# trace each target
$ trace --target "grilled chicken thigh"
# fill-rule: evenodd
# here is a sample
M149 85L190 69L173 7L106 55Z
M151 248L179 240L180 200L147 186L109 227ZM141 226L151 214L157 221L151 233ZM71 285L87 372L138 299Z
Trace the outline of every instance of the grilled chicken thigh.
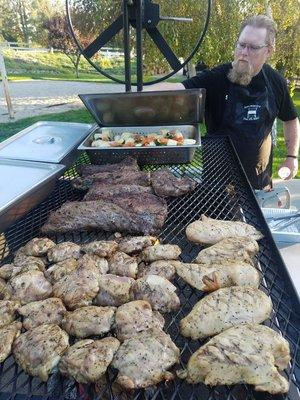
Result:
M289 391L289 384L285 378L279 374L278 369L282 370L287 367L290 357L288 342L278 333L266 326L248 324L233 327L221 333L213 338L193 354L190 359L187 366L187 381L194 384L199 382L203 382L207 385L211 386L224 385L231 385L239 383L245 383L255 385L255 390L268 392L272 394L285 393Z
M76 269L69 274L65 276L55 283L53 287L53 296L61 298L66 306L68 310L73 310L80 307L91 305L92 301L98 293L99 287L99 279L101 275L98 270L95 266L81 266Z
M11 299L12 295L12 290L10 286L6 284L6 282L2 279L0 277L0 300L6 300Z
M130 256L123 252L117 251L110 257L109 262L109 272L116 275L123 276L127 276L132 278L136 278L138 268L138 264L136 258Z
M254 256L258 253L259 249L258 243L253 239L249 237L240 237L231 237L220 240L219 242L199 252L199 253L195 260L195 263L206 264L213 264L236 261L248 261Z
M159 311L163 313L177 310L180 306L180 301L176 293L176 287L166 279L160 276L156 275L149 275L144 278L140 278L133 283L131 289L132 294L135 300L145 300L149 302L154 310Z
M253 239L258 240L264 236L258 230L251 225L244 222L238 221L229 221L212 219L202 215L201 219L193 222L187 226L186 231L186 235L189 241L202 244L214 244L218 242L223 239L230 237L244 237Z
M110 337L109 337L98 340L85 339L77 342L67 350L65 354L63 355L59 364L59 369L62 374L70 376L80 383L97 382L105 372L112 360L114 355L119 347L120 343L116 338Z
M49 297L52 293L52 286L41 271L28 271L18 275L14 277L9 281L9 285L11 288L13 297L19 299L22 305L29 303L33 301L43 300Z
M51 248L47 253L48 260L53 263L57 263L63 261L67 259L72 258L78 259L80 256L81 247L78 245L74 243L70 242L62 242Z
M99 277L99 292L95 300L95 304L105 306L119 306L132 300L133 300L132 294L130 293L130 289L135 279L128 277L124 277L118 276L111 274L106 274Z
M213 291L223 287L236 286L247 286L258 287L260 278L258 271L250 264L243 261L236 261L232 262L229 262L217 264L193 264L177 262L175 264L177 274L190 285L202 291Z
M86 253L90 254L94 254L100 257L109 257L117 250L118 246L118 244L114 241L93 241L93 242L86 244L82 246L82 250Z
M16 266L12 263L10 264L5 264L0 267L0 279L7 280L9 280L11 277L13 270L15 267Z
M264 321L270 316L272 309L272 303L269 297L259 289L248 287L231 287L218 290L208 295L199 301L188 315L180 321L180 331L183 336L194 339L205 338L219 333L233 326L248 323L260 323Z
M149 265L143 264L139 266L138 271L137 278L141 278L145 277L149 275L158 275L163 277L167 279L168 280L172 280L174 277L176 270L174 265L178 262L174 260L159 260L153 262Z
M18 309L19 314L23 315L23 325L25 329L29 330L43 324L54 324L61 325L63 317L66 312L66 309L60 298L49 298L41 301L32 302L23 306Z
M130 255L133 254L138 253L144 249L146 247L154 245L154 244L157 240L157 238L153 236L138 236L134 237L126 237L121 239L118 243L118 250L128 254Z
M83 256L78 259L78 266L95 266L98 270L100 274L105 274L108 272L109 266L108 268L108 263L106 259L95 254L84 254Z
M4 361L10 354L11 353L12 345L14 341L20 334L22 326L22 323L16 321L0 328L0 363Z
M79 263L78 262L75 258L71 258L64 260L52 265L46 270L45 275L49 281L53 284L61 279L65 276L69 274L77 268Z
M20 335L15 341L13 345L13 353L16 361L25 372L31 375L39 377L42 381L47 381L50 373L58 363L61 356L68 347L69 346L68 335L58 325L50 324L43 324Z
M132 301L121 306L117 309L115 319L115 326L117 337L120 341L125 341L123 340L129 339L138 333L146 330L150 328L154 328L163 329L164 323L165 323L164 318L159 312L153 312L150 304L146 301L140 300Z
M34 238L28 242L24 247L23 250L24 250L24 254L28 256L34 256L38 257L41 256L46 255L48 251L56 245L53 241L47 238Z
M146 262L151 262L159 260L174 260L178 258L181 253L181 250L179 246L175 245L167 244L163 244L165 245L158 245L146 247L143 251L141 255L141 259Z
M81 338L85 338L94 335L101 335L110 331L115 319L114 319L116 308L114 307L106 307L88 306L79 308L72 312L68 312L66 313L62 322L62 328L69 334L76 337Z
M29 256L25 255L23 248L22 248L20 252L18 253L14 259L13 263L16 267L21 268L25 268L30 266L34 266L36 267L43 272L45 269L45 263L42 258L31 256Z
M0 328L11 323L11 322L15 320L16 316L16 311L20 305L19 301L11 300L0 300Z
M118 376L116 382L126 389L131 389L144 388L158 383L165 380L169 380L173 378L173 374L167 370L179 361L180 351L171 340L170 336L161 330L153 328L139 333L123 342L114 357L112 364L113 367L119 370Z

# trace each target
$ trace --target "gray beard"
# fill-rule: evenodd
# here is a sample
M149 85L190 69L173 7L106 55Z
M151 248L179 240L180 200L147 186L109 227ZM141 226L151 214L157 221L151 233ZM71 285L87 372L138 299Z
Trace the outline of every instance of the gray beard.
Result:
M227 76L229 80L233 83L238 84L244 86L248 86L252 79L251 69L250 67L246 70L240 71L242 70L238 70L237 65L234 61L232 64L232 69L229 71Z

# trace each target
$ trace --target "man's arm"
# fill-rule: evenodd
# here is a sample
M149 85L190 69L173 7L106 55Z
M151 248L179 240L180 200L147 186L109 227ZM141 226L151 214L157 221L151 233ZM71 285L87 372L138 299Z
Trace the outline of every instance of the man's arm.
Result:
M183 84L182 83L178 83L162 82L163 83L159 83L151 85L144 86L143 91L157 91L176 90L184 90L185 88Z
M299 118L294 119L289 121L283 121L283 130L286 148L286 156L293 156L297 158L290 157L286 157L286 159L280 167L288 167L291 171L291 175L285 180L289 180L295 177L298 171L298 157L299 150L300 134L300 129Z

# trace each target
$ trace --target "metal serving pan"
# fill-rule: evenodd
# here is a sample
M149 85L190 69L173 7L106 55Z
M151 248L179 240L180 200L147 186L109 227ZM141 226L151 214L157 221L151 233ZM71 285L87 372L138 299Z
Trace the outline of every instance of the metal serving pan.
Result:
M143 134L159 132L161 128L170 130L177 128L183 134L184 138L195 139L196 143L193 145L171 146L127 147L93 147L91 146L95 133L101 133L103 128L95 127L88 136L77 149L86 151L92 163L97 164L102 164L118 162L128 156L136 158L139 165L152 164L164 164L187 163L191 161L194 156L195 150L201 146L200 128L196 125L182 125L177 127L171 126L151 126L113 127L109 130L115 135L119 135L123 132L137 132Z
M80 98L99 126L115 127L116 126L146 126L153 125L157 126L162 125L193 125L202 121L204 116L205 97L206 89L188 89L186 90L158 91L148 92L111 93L105 94L79 94Z
M46 198L54 188L56 179L58 176L62 175L66 167L64 165L22 161L18 160L0 159L0 231L1 233L30 210Z
M67 166L71 165L75 160L78 154L77 151L78 144L87 136L92 125L88 124L77 123L42 121L44 122L38 122L28 127L6 140L0 144L0 158L33 161L63 164Z

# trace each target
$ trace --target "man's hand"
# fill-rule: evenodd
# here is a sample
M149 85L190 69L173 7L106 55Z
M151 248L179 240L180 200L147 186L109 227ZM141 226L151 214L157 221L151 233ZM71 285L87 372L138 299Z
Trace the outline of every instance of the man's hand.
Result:
M289 176L287 178L283 179L287 181L293 179L296 175L298 171L298 159L296 158L292 158L288 157L279 167L279 169L283 167L285 167L289 168L291 172Z

